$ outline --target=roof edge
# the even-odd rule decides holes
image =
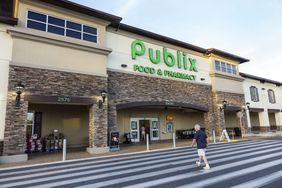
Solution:
[[[239,72],[240,76],[245,77],[243,78],[248,78],[258,80],[262,82],[266,82],[275,84],[281,86],[282,86],[282,82],[277,81],[261,77],[245,73]]]
[[[116,29],[118,29],[130,32],[143,36],[158,40],[159,41],[165,42],[171,44],[185,48],[198,52],[203,53],[203,55],[206,51],[206,49],[190,44],[162,35],[149,31],[132,26],[126,24],[120,23],[119,27]]]
[[[250,60],[236,55],[223,51],[213,48],[208,48],[210,49],[207,49],[206,53],[207,55],[211,54],[215,54],[220,56],[225,57],[229,59],[235,60],[241,63],[249,62]]]
[[[60,7],[77,12],[79,12],[86,15],[91,16],[104,20],[111,22],[111,25],[118,25],[122,19],[122,18],[108,13],[91,8],[74,2],[72,2],[68,0],[38,0],[42,2],[43,2]]]
[[[201,53],[205,54],[203,55],[208,55],[212,53],[229,59],[237,61],[241,64],[242,63],[247,62],[250,60],[230,53],[226,52],[213,48],[206,49],[184,42],[178,40],[162,35],[149,31],[132,26],[125,24],[121,23],[115,28],[122,30],[130,32],[143,36],[147,37],[171,44],[185,48]],[[115,27],[112,25],[111,25],[111,26]]]
[[[9,17],[0,16],[0,23],[8,24],[9,25],[13,26],[18,24],[18,19],[17,18]]]

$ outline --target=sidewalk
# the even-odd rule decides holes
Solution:
[[[68,149],[67,152],[67,160],[78,159],[96,157],[107,156],[123,154],[127,154],[139,152],[146,152],[146,144],[143,142],[135,144],[121,144],[120,146],[120,150],[118,151],[110,152],[101,154],[97,154],[93,155],[86,152],[86,148],[72,149]],[[28,161],[15,163],[1,164],[0,165],[0,169],[3,168],[21,166],[38,164],[54,162],[57,162],[62,160],[62,151],[57,151],[59,152],[43,153],[38,153],[30,154],[28,157]],[[167,141],[150,142],[150,151],[158,150],[163,149],[172,149],[173,145],[172,140],[165,140]],[[177,140],[176,143],[176,147],[181,147],[190,146],[192,140]]]
[[[259,133],[253,133],[245,134],[244,137],[251,138],[257,137],[260,138],[264,138],[264,137],[266,138],[271,137],[269,138],[274,137],[282,137],[282,131],[277,131],[273,132]]]

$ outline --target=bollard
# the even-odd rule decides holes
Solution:
[[[176,139],[175,141],[176,137],[175,139],[175,133],[173,133],[173,148],[176,148]]]
[[[214,143],[216,143],[215,130],[213,130],[213,135]]]
[[[149,136],[150,135],[146,134],[146,139],[147,151],[149,151]]]
[[[66,159],[66,147],[67,143],[66,145],[67,142],[65,138],[63,141],[63,161],[67,160]]]

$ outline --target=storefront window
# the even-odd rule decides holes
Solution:
[[[29,138],[33,135],[34,127],[34,112],[28,112],[27,116],[27,120],[26,133],[26,137]]]
[[[26,27],[55,34],[69,37],[73,38],[87,41],[97,43],[97,28],[92,27],[88,26],[78,23],[59,18],[40,13],[39,13],[32,11],[28,11],[27,16],[27,20]]]
[[[216,60],[215,61],[215,70],[221,72],[222,72],[230,74],[237,75],[237,69],[236,65],[234,65],[227,63]]]
[[[137,130],[137,122],[136,121],[132,121],[131,124],[131,130]]]

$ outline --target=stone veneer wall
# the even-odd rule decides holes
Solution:
[[[118,72],[108,71],[108,96],[109,100],[108,102],[109,106],[108,115],[108,126],[111,131],[117,130],[117,114],[116,105],[119,104],[132,102],[153,101],[167,101],[180,102],[203,106],[208,107],[209,111],[210,112],[204,113],[205,123],[205,127],[209,136],[210,134],[211,126],[213,126],[213,119],[211,90],[211,86],[207,85],[201,85],[193,83],[166,79],[153,77],[130,74]]]
[[[4,147],[3,154],[6,155],[23,153],[25,151],[26,137],[26,117],[28,109],[28,101],[23,101],[23,96],[26,95],[55,96],[91,97],[100,96],[102,91],[107,89],[107,78],[98,76],[65,72],[43,69],[31,68],[16,66],[9,66],[9,80],[8,97],[5,129],[4,138]],[[107,143],[107,125],[106,127],[107,118],[106,113],[101,113],[98,108],[98,105],[94,104],[92,108],[94,108],[94,113],[98,112],[100,113],[94,114],[95,118],[92,118],[93,122],[89,124],[100,128],[96,129],[89,128],[94,131],[93,135],[97,134],[95,131],[99,132],[102,136],[95,137],[92,144],[98,147],[103,146]],[[15,87],[21,80],[25,86],[24,92],[22,95],[20,108],[15,108]],[[104,130],[101,126],[106,128]]]
[[[245,105],[244,94],[231,93],[227,92],[218,91],[213,93],[214,112],[215,116],[216,134],[219,135],[220,135],[224,127],[225,122],[224,121],[224,111],[220,111],[218,104],[222,104],[222,101],[226,100],[228,106],[232,106],[243,107],[241,106]],[[241,128],[241,123],[242,121],[242,129],[243,127],[242,133],[244,134],[249,132],[250,131],[248,128],[247,124],[247,120],[246,113],[241,111],[235,111],[233,112],[237,114],[237,126]],[[240,122],[240,116],[242,116],[241,120]]]
[[[97,104],[92,105],[89,110],[89,146],[90,148],[97,147],[107,147],[108,143],[108,121],[107,117],[108,113],[107,108],[107,103],[105,102],[103,106],[104,107],[100,109]]]
[[[0,157],[3,153],[3,141],[0,141]]]

